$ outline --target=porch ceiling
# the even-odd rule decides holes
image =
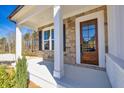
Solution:
[[[26,26],[33,28],[35,28],[35,29],[39,27],[53,22],[53,8],[52,4],[51,6],[46,5],[48,6],[41,5],[39,6],[34,5],[36,6],[32,5],[34,6],[30,5],[30,6],[28,5],[26,6],[25,6],[16,14],[12,17],[12,21],[13,20],[22,25],[23,27],[23,25]],[[95,5],[62,5],[63,19],[69,17],[80,13],[84,11],[87,11],[94,8],[99,7]]]

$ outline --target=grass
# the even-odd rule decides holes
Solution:
[[[14,68],[12,68],[8,66],[4,65],[0,65],[0,87],[3,88],[10,88],[15,87],[16,81],[15,83],[14,77],[15,79],[15,72]]]

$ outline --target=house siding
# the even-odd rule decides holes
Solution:
[[[105,26],[105,41],[106,47],[105,45],[106,49],[106,53],[108,51],[107,46],[108,46],[107,33],[107,11],[106,6],[102,6],[97,8],[96,8],[92,10],[90,10],[86,12],[81,13],[71,17],[67,18],[63,20],[65,25],[65,29],[66,41],[66,51],[64,53],[64,62],[67,63],[72,64],[76,64],[76,37],[75,26],[75,22],[76,18],[90,14],[96,12],[103,10],[104,10],[104,20],[105,24],[104,22]],[[54,57],[54,51],[42,51],[38,50],[35,52],[37,56],[41,56],[45,59],[53,59]],[[38,28],[38,31],[42,31],[43,29],[48,27],[53,26],[53,23],[51,23],[49,24]],[[37,49],[39,49],[38,47]]]

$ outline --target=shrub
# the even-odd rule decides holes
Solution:
[[[16,74],[15,71],[13,68],[10,68],[6,66],[1,65],[0,68],[0,88],[12,88],[13,87],[24,88],[28,87],[28,78],[27,65],[27,61],[25,57],[21,58],[23,59],[18,59],[18,61],[16,65]]]
[[[28,87],[28,78],[27,65],[27,61],[25,57],[21,58],[23,59],[18,59],[18,61],[16,65],[16,78],[15,76],[16,83],[16,87],[20,88],[24,88]]]
[[[15,72],[14,69],[10,68],[12,69],[5,67],[7,66],[0,66],[0,88],[11,88],[15,86],[15,78],[14,80],[15,76]]]

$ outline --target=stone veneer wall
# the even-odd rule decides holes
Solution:
[[[106,41],[105,39],[106,45],[106,51],[107,49],[108,44],[107,40],[108,42],[107,37],[107,11],[106,6],[103,6],[96,8],[92,10],[90,10],[86,12],[81,13],[71,17],[64,19],[65,28],[66,36],[66,51],[64,53],[64,61],[65,63],[74,64],[76,63],[76,39],[75,24],[75,19],[82,16],[88,15],[88,14],[103,10],[104,10],[104,15],[105,21],[104,25],[105,23],[105,35]],[[51,58],[53,59],[54,55],[54,52],[52,51],[41,51],[37,50],[36,54],[39,56],[43,56],[45,60],[46,59]],[[39,29],[37,30],[42,31],[42,29],[48,27],[53,26],[53,23],[46,25],[39,28]]]
[[[75,16],[73,17],[69,17],[71,18],[64,19],[65,28],[66,36],[66,49],[64,59],[65,63],[70,63],[75,64],[76,60],[76,39],[75,26]]]

